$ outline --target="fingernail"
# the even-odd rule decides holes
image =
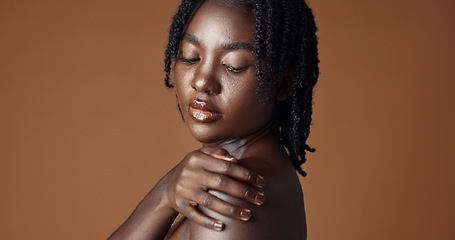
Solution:
[[[224,224],[223,223],[215,222],[214,224],[214,228],[217,230],[221,231],[223,228]]]
[[[255,198],[255,202],[259,204],[260,205],[264,204],[265,200],[266,200],[265,196],[261,193],[258,193]]]
[[[252,214],[251,215],[251,211],[246,209],[247,210],[242,210],[240,213],[241,218],[242,216],[242,220],[246,221],[250,219]]]
[[[225,156],[227,157],[225,158],[227,158],[231,160],[233,160],[237,159],[233,156],[229,154]]]
[[[256,184],[260,186],[260,187],[264,187],[266,183],[264,178],[261,176],[259,176],[256,181]]]

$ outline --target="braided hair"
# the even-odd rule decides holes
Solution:
[[[256,59],[256,73],[258,81],[257,95],[267,100],[272,88],[280,84],[286,73],[292,70],[295,74],[294,81],[293,94],[284,104],[279,123],[281,139],[295,168],[301,175],[306,176],[306,172],[300,167],[306,160],[306,151],[315,152],[306,142],[310,133],[310,127],[312,120],[312,107],[313,89],[319,77],[317,39],[316,32],[317,30],[312,12],[304,0],[220,0],[227,5],[238,6],[251,12],[255,15],[256,32],[253,51]],[[172,62],[177,56],[185,28],[191,16],[205,0],[183,0],[174,16],[170,29],[168,43],[165,52],[165,85],[170,88],[174,87],[169,80]],[[264,72],[261,66],[266,67]],[[265,59],[265,65],[261,64]]]

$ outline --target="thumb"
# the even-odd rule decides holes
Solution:
[[[238,159],[231,155],[230,154],[227,150],[222,148],[217,148],[205,147],[201,149],[201,153],[202,152],[216,158],[231,162],[236,163],[238,163]]]

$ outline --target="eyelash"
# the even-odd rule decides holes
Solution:
[[[234,73],[241,73],[247,70],[248,68],[248,66],[240,68],[236,68],[228,65],[223,64],[228,70]]]
[[[180,60],[188,64],[193,64],[200,60],[200,58],[196,58],[188,59],[181,57],[180,56]]]
[[[223,64],[228,70],[234,73],[241,73],[247,70],[248,68],[248,66],[240,68],[236,68],[225,64]],[[178,58],[183,62],[189,64],[194,64],[200,60],[200,58],[196,58],[188,59],[182,57]]]

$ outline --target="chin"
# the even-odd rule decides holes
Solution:
[[[189,129],[191,134],[192,135],[194,139],[203,144],[208,144],[218,142],[226,139],[218,135],[212,130],[203,128],[204,129]]]
[[[193,138],[197,141],[203,144],[209,144],[221,141],[223,139],[217,138],[213,136],[202,134],[194,134],[192,133]]]

